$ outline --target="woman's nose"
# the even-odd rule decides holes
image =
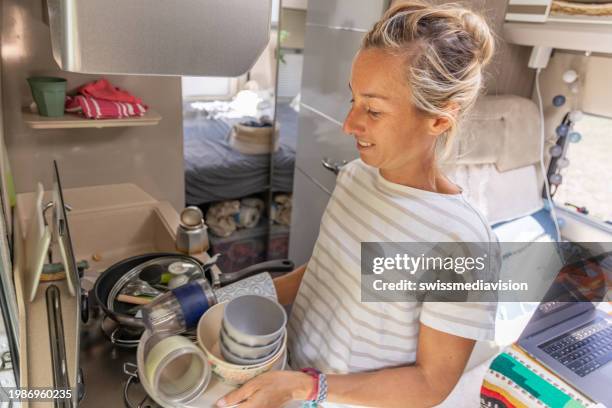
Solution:
[[[364,129],[363,125],[360,124],[354,109],[351,109],[347,115],[343,124],[343,132],[348,135],[357,135],[363,133]]]

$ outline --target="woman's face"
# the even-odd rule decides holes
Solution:
[[[368,49],[359,51],[354,60],[349,84],[353,96],[351,109],[346,118],[343,127],[344,132],[354,137],[362,160],[367,164],[388,172],[399,171],[415,164],[415,160],[421,161],[427,157],[433,157],[436,136],[432,134],[431,129],[434,119],[419,112],[412,102],[410,89],[405,72],[405,59],[379,49]]]

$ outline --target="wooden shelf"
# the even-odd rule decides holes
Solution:
[[[606,53],[612,53],[612,25],[608,24],[592,24],[568,22],[549,21],[545,23],[506,22],[503,26],[503,37],[507,42],[520,45],[531,46],[542,46],[560,49],[579,51],[586,51]]]
[[[157,125],[162,118],[159,114],[154,111],[149,110],[144,116],[118,119],[88,119],[76,114],[67,114],[61,117],[46,117],[33,113],[26,109],[22,112],[24,122],[30,127],[34,129],[57,129],[80,128],[96,128],[119,127],[148,126]]]

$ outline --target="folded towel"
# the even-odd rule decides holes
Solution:
[[[234,216],[240,213],[240,202],[236,199],[231,201],[226,201],[211,205],[206,214],[206,224],[214,234],[220,237],[226,237],[233,233],[237,229],[237,225]]]
[[[87,96],[102,100],[135,104],[142,104],[142,100],[132,95],[128,92],[113,85],[105,79],[101,79],[87,84],[86,84],[79,88],[78,93]]]
[[[279,194],[274,197],[274,201],[271,208],[271,217],[274,222],[278,224],[283,225],[289,226],[291,223],[292,196],[287,194]]]
[[[81,112],[86,118],[93,119],[113,119],[137,116],[143,116],[146,112],[146,107],[139,103],[131,103],[110,101],[81,95],[73,97],[67,96],[65,108],[66,112]]]
[[[259,198],[250,197],[239,200],[233,200],[220,202],[210,206],[206,215],[206,224],[214,234],[220,237],[226,237],[230,235],[238,229],[247,228],[253,228],[257,226],[263,213],[265,206],[264,201]]]
[[[243,198],[240,203],[240,211],[238,215],[235,215],[235,218],[239,227],[244,228],[253,228],[258,224],[264,209],[265,205],[263,200],[256,198]]]

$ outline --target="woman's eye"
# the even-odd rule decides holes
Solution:
[[[355,102],[354,98],[351,98],[350,101],[351,105],[352,104]]]
[[[381,113],[381,112],[370,110],[372,109],[367,109],[368,114],[375,118],[379,117]]]

